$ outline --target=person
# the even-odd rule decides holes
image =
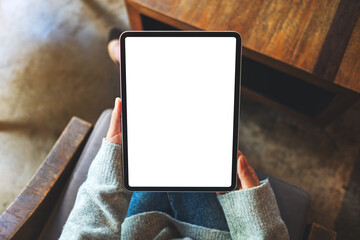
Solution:
[[[176,192],[136,192],[132,194],[124,189],[123,181],[121,151],[122,151],[121,124],[120,125],[122,103],[120,98],[116,98],[107,135],[103,138],[101,147],[89,169],[87,179],[79,188],[74,206],[64,226],[60,239],[64,240],[77,239],[193,239],[289,239],[288,231],[281,217],[271,185],[267,179],[260,182],[255,172],[244,155],[238,150],[237,180],[238,184],[236,190],[226,193]],[[113,61],[119,64],[119,43],[117,39],[108,44],[109,55]]]

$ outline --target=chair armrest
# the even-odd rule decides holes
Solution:
[[[336,232],[330,229],[324,227],[318,224],[314,223],[310,224],[309,224],[307,228],[307,236],[306,240],[335,240],[336,238]]]
[[[0,239],[36,239],[47,220],[67,180],[71,173],[92,129],[91,124],[74,116],[70,121],[33,177],[23,190],[6,210],[0,215]]]

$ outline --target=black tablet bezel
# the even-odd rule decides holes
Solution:
[[[122,155],[124,171],[123,170],[124,178],[124,185],[127,190],[132,191],[211,191],[222,192],[234,190],[236,186],[237,153],[238,145],[239,112],[240,102],[241,71],[241,37],[237,32],[231,31],[154,31],[125,31],[119,36],[120,44],[120,96],[122,100],[122,115],[121,119],[122,139]],[[128,169],[127,140],[127,110],[126,87],[126,82],[125,41],[126,37],[236,37],[235,89],[234,106],[233,150],[232,171],[231,187],[167,187],[164,186],[160,187],[133,187],[129,186]]]

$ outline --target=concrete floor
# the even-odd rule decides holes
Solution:
[[[244,98],[241,108],[240,144],[243,153],[248,156],[249,160],[255,168],[259,169],[271,175],[276,176],[303,188],[312,194],[313,200],[308,221],[318,223],[333,229],[339,214],[350,178],[351,174],[358,174],[358,172],[353,173],[354,165],[359,158],[360,148],[360,101],[326,128],[320,128],[291,116]],[[343,216],[344,222],[346,219],[350,222],[354,220]],[[352,203],[357,203],[351,201],[346,203],[351,208]],[[359,210],[356,215],[360,216]]]
[[[31,0],[27,1],[13,0],[11,1],[0,1],[0,115],[0,213],[8,206],[27,183],[43,160],[70,118],[75,115],[94,123],[102,110],[113,105],[114,98],[119,95],[118,71],[116,66],[109,59],[106,51],[107,35],[109,29],[114,25],[128,30],[128,20],[122,0],[90,1],[49,1]]]
[[[71,117],[75,115],[94,123],[102,110],[113,105],[113,101],[119,90],[117,67],[109,60],[106,50],[107,32],[111,26],[118,26],[128,30],[128,22],[123,2],[118,0],[94,1],[49,1],[32,0],[26,1],[14,0],[0,2],[0,80],[0,213],[9,205],[30,179]],[[242,102],[240,135],[242,150],[256,168],[302,187],[313,195],[313,204],[309,219],[331,228],[335,227],[351,174],[360,151],[360,101],[326,128],[322,129],[248,99]]]

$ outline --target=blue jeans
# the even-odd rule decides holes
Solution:
[[[134,192],[131,199],[128,210],[127,217],[140,213],[152,211],[156,211],[163,212],[171,216],[177,220],[201,226],[227,231],[229,231],[224,213],[215,193],[172,192],[167,193],[165,192]]]

